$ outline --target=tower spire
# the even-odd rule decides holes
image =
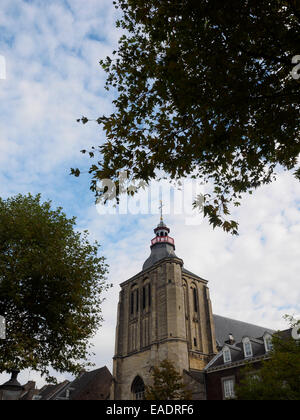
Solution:
[[[160,222],[163,223],[163,202],[164,201],[160,200],[160,208],[159,206],[161,216],[160,217]]]

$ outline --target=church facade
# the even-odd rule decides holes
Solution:
[[[185,269],[182,260],[176,256],[174,240],[169,235],[170,230],[162,220],[155,230],[155,237],[151,242],[151,254],[144,264],[141,272],[121,284],[116,331],[116,341],[113,372],[114,382],[112,393],[112,398],[117,400],[136,399],[143,398],[144,386],[149,383],[151,375],[151,367],[159,365],[161,361],[167,359],[173,362],[175,366],[184,376],[186,381],[196,390],[194,398],[201,398],[204,392],[201,388],[202,378],[198,375],[217,352],[214,323],[207,281]]]
[[[223,346],[229,335],[236,334],[238,339],[249,332],[257,334],[259,327],[219,316],[213,315],[208,286],[208,281],[189,271],[184,266],[183,260],[176,256],[174,239],[169,236],[170,229],[166,226],[161,216],[160,224],[154,229],[155,236],[151,242],[151,255],[144,263],[142,271],[121,284],[118,307],[115,347],[115,354],[113,360],[113,381],[110,398],[114,400],[135,400],[144,398],[145,386],[151,383],[151,370],[153,366],[157,366],[165,359],[170,360],[183,377],[184,381],[192,392],[192,399],[206,399],[205,376],[205,368]]]

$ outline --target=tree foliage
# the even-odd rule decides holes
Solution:
[[[205,195],[204,214],[213,226],[221,226],[226,231],[237,233],[237,223],[228,218],[232,205],[239,206],[242,194],[274,181],[278,167],[295,171],[296,178],[300,179],[300,171],[297,160],[300,150],[299,134],[300,128],[299,97],[300,80],[292,77],[291,70],[298,77],[292,58],[300,53],[300,8],[298,0],[148,0],[118,0],[114,3],[123,15],[116,25],[124,30],[124,35],[120,38],[118,50],[100,63],[107,74],[106,90],[112,89],[117,92],[113,114],[100,116],[97,122],[102,125],[107,139],[100,147],[95,146],[89,152],[90,157],[97,160],[90,168],[92,190],[100,197],[103,193],[96,190],[97,180],[105,178],[117,181],[119,170],[127,171],[129,179],[149,181],[158,177],[162,173],[175,181],[183,177],[192,176],[211,186],[210,193]],[[73,175],[80,176],[80,169],[71,169]],[[81,121],[87,124],[89,118],[83,117]]]
[[[245,400],[300,400],[300,341],[295,340],[288,334],[277,333],[273,337],[273,350],[270,354],[271,359],[263,361],[262,368],[257,371],[253,372],[250,366],[246,367],[243,373],[243,378],[240,384],[236,388],[236,394],[238,399]],[[300,320],[298,323],[300,330]],[[292,324],[295,326],[296,322]]]
[[[101,309],[102,292],[108,288],[105,277],[107,269],[104,258],[98,256],[99,243],[91,244],[88,239],[88,232],[80,233],[75,231],[75,218],[68,219],[61,208],[51,210],[51,202],[41,202],[40,195],[34,196],[29,195],[25,196],[19,195],[6,200],[0,199],[0,314],[6,317],[6,340],[0,340],[0,372],[16,369],[22,370],[28,368],[38,371],[49,378],[49,366],[61,372],[78,373],[86,363],[90,350],[89,340],[98,329],[102,321]]]
[[[153,385],[146,387],[145,398],[147,400],[187,400],[191,399],[191,393],[187,390],[182,377],[176,370],[173,364],[169,360],[165,360],[157,367],[153,367],[152,372]]]

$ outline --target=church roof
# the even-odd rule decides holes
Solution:
[[[232,334],[236,342],[240,342],[243,337],[247,336],[257,338],[259,338],[263,336],[265,332],[274,333],[274,330],[241,321],[235,320],[221,316],[217,315],[213,315],[214,319],[217,344],[221,347],[228,339],[229,334]]]
[[[198,279],[203,280],[206,282],[208,281],[204,279],[195,274],[188,270],[184,267],[182,269],[183,274],[186,274],[190,276],[194,277]]]
[[[178,258],[175,253],[174,251],[174,247],[171,245],[167,243],[158,243],[151,249],[151,254],[148,259],[147,259],[143,265],[143,271],[146,270],[152,266],[159,261],[165,258]]]

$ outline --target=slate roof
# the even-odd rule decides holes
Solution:
[[[162,243],[160,244],[155,244],[151,250],[151,253],[149,257],[145,262],[143,265],[143,271],[148,269],[159,261],[165,258],[178,258],[175,253],[174,251],[174,247],[170,244],[166,243]]]
[[[49,400],[54,399],[55,396],[65,388],[67,387],[70,382],[67,380],[64,381],[64,382],[54,385],[46,385],[43,387],[41,389],[38,394],[38,399],[43,400]]]
[[[202,371],[196,371],[192,370],[188,371],[184,370],[185,374],[186,373],[199,383],[203,384],[205,383],[205,379],[204,374]]]
[[[208,364],[205,369],[207,371],[213,371],[217,369],[225,369],[237,363],[241,362],[245,362],[248,360],[259,360],[268,354],[267,353],[265,347],[264,341],[260,339],[256,339],[251,337],[248,337],[251,343],[252,351],[252,356],[246,358],[244,354],[243,343],[239,342],[231,345],[229,344],[225,344],[222,349]],[[226,346],[229,350],[231,355],[231,361],[227,362],[224,362],[223,351]]]
[[[72,382],[71,386],[73,390],[71,391],[70,398],[72,400],[76,400],[80,395],[82,393],[89,387],[89,384],[97,380],[98,388],[100,385],[101,390],[99,391],[102,395],[103,399],[107,399],[110,388],[112,377],[111,373],[106,366],[103,367],[90,372],[86,372],[74,381]]]
[[[24,391],[19,400],[32,400],[34,396],[38,394],[40,390],[36,389],[36,383],[33,381],[28,381],[27,384],[23,385]]]
[[[144,271],[150,268],[159,261],[164,259],[165,258],[172,258],[181,259],[175,254],[174,249],[174,247],[170,244],[166,243],[162,243],[160,244],[155,244],[155,246],[151,249],[151,253],[149,257],[145,262],[143,265],[142,271]],[[182,270],[183,274],[185,274],[196,278],[203,281],[207,282],[207,281],[183,267]]]
[[[202,278],[188,270],[184,267],[182,269],[183,274],[186,274],[194,277],[203,281],[204,280],[205,282],[209,282],[208,281]]]
[[[214,319],[217,345],[222,347],[228,339],[229,334],[232,334],[236,342],[240,342],[244,336],[259,338],[262,337],[265,332],[274,333],[274,331],[269,328],[259,326],[241,321],[236,320],[217,315],[213,315]]]
[[[87,399],[88,395],[92,395],[90,399],[94,399],[96,398],[93,394],[95,391],[95,387],[97,387],[97,394],[97,399],[107,399],[109,395],[112,378],[112,376],[110,372],[106,366],[89,372],[84,372],[64,389],[60,393],[56,395],[55,399],[65,399],[76,400]],[[69,396],[66,395],[66,391],[69,391]]]

